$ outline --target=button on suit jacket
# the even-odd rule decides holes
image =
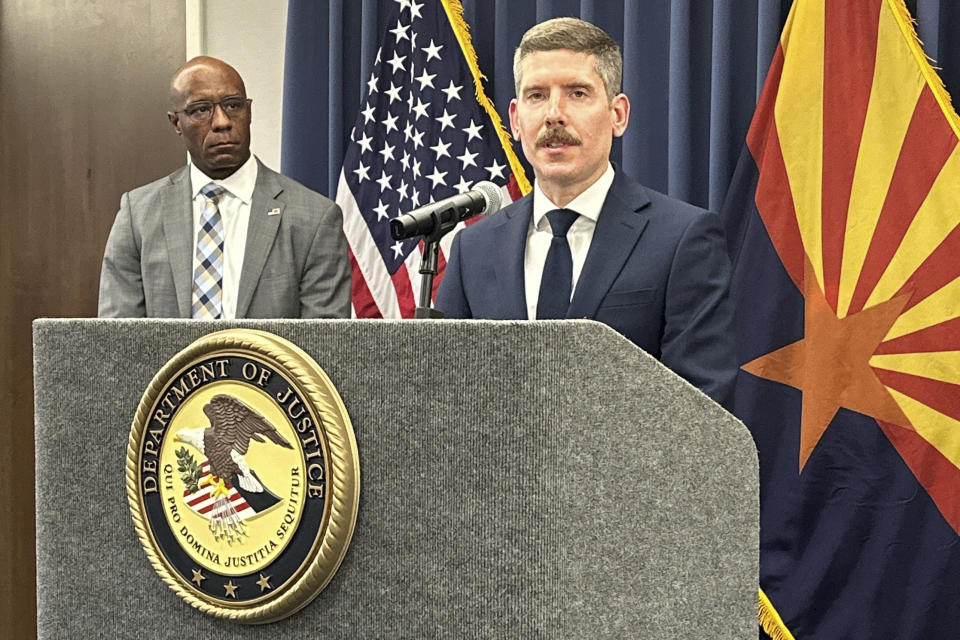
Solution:
[[[335,203],[258,162],[258,174],[252,198],[245,251],[240,279],[236,314],[237,318],[297,318],[350,317],[351,275],[346,241],[342,231],[342,212]],[[98,316],[103,317],[191,317],[193,262],[195,247],[189,166],[184,166],[168,176],[122,195],[120,208],[108,239],[101,272]]]
[[[601,210],[588,253],[566,317],[593,319],[609,325],[720,403],[728,403],[737,371],[731,304],[729,298],[730,266],[719,216],[647,189],[618,171]],[[524,283],[524,253],[533,207],[532,193],[496,214],[466,228],[455,237],[435,305],[448,318],[527,319]]]

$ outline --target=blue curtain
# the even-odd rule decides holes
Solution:
[[[625,136],[614,146],[614,158],[626,172],[652,188],[709,209],[719,210],[734,170],[765,75],[792,0],[514,0],[463,0],[464,14],[471,30],[481,69],[487,76],[486,90],[506,123],[508,101],[513,97],[512,56],[523,32],[538,21],[564,15],[581,17],[602,27],[621,45],[624,55],[623,89],[632,103],[631,121]],[[348,135],[352,129],[381,37],[395,0],[289,0],[283,114],[282,171],[323,194],[334,195]],[[960,87],[960,39],[949,37],[960,29],[960,3],[948,0],[907,0],[928,54],[937,61],[948,88]]]

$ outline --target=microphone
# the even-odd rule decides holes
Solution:
[[[402,240],[416,236],[429,236],[438,232],[442,235],[450,230],[461,221],[478,214],[486,216],[498,212],[502,205],[502,192],[496,184],[488,181],[480,181],[470,190],[418,208],[408,213],[399,216],[390,221],[391,236],[396,240]]]

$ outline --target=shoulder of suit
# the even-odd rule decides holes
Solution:
[[[306,186],[294,179],[273,170],[261,163],[259,168],[267,182],[277,186],[280,192],[279,197],[287,202],[307,202],[315,206],[328,206],[334,203],[332,199]]]
[[[188,204],[190,187],[189,168],[185,165],[169,175],[133,189],[121,195],[121,207],[126,206],[131,218],[148,224],[158,223],[161,218],[158,213],[170,208],[171,203],[181,201]]]
[[[674,221],[684,221],[689,222],[706,215],[715,215],[713,212],[673,197],[667,195],[645,186],[640,186],[651,203],[644,210],[652,217],[661,217],[668,218]]]
[[[478,234],[482,234],[506,222],[507,219],[532,207],[531,203],[533,197],[532,192],[519,199],[509,203],[500,209],[497,213],[483,218],[466,227],[463,231],[471,235]]]
[[[132,202],[136,202],[151,198],[164,191],[170,189],[175,189],[182,186],[182,181],[186,179],[187,189],[189,189],[189,167],[184,165],[172,173],[166,176],[130,190],[127,194]]]

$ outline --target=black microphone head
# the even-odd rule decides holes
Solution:
[[[502,189],[493,183],[488,181],[482,181],[475,184],[472,189],[449,197],[437,202],[429,203],[389,221],[391,236],[397,241],[420,235],[427,236],[436,233],[446,233],[461,221],[476,215],[490,216],[502,207]]]
[[[503,196],[501,187],[489,181],[479,181],[471,189],[481,193],[486,201],[486,205],[480,213],[483,217],[492,215],[500,210],[503,204]]]

